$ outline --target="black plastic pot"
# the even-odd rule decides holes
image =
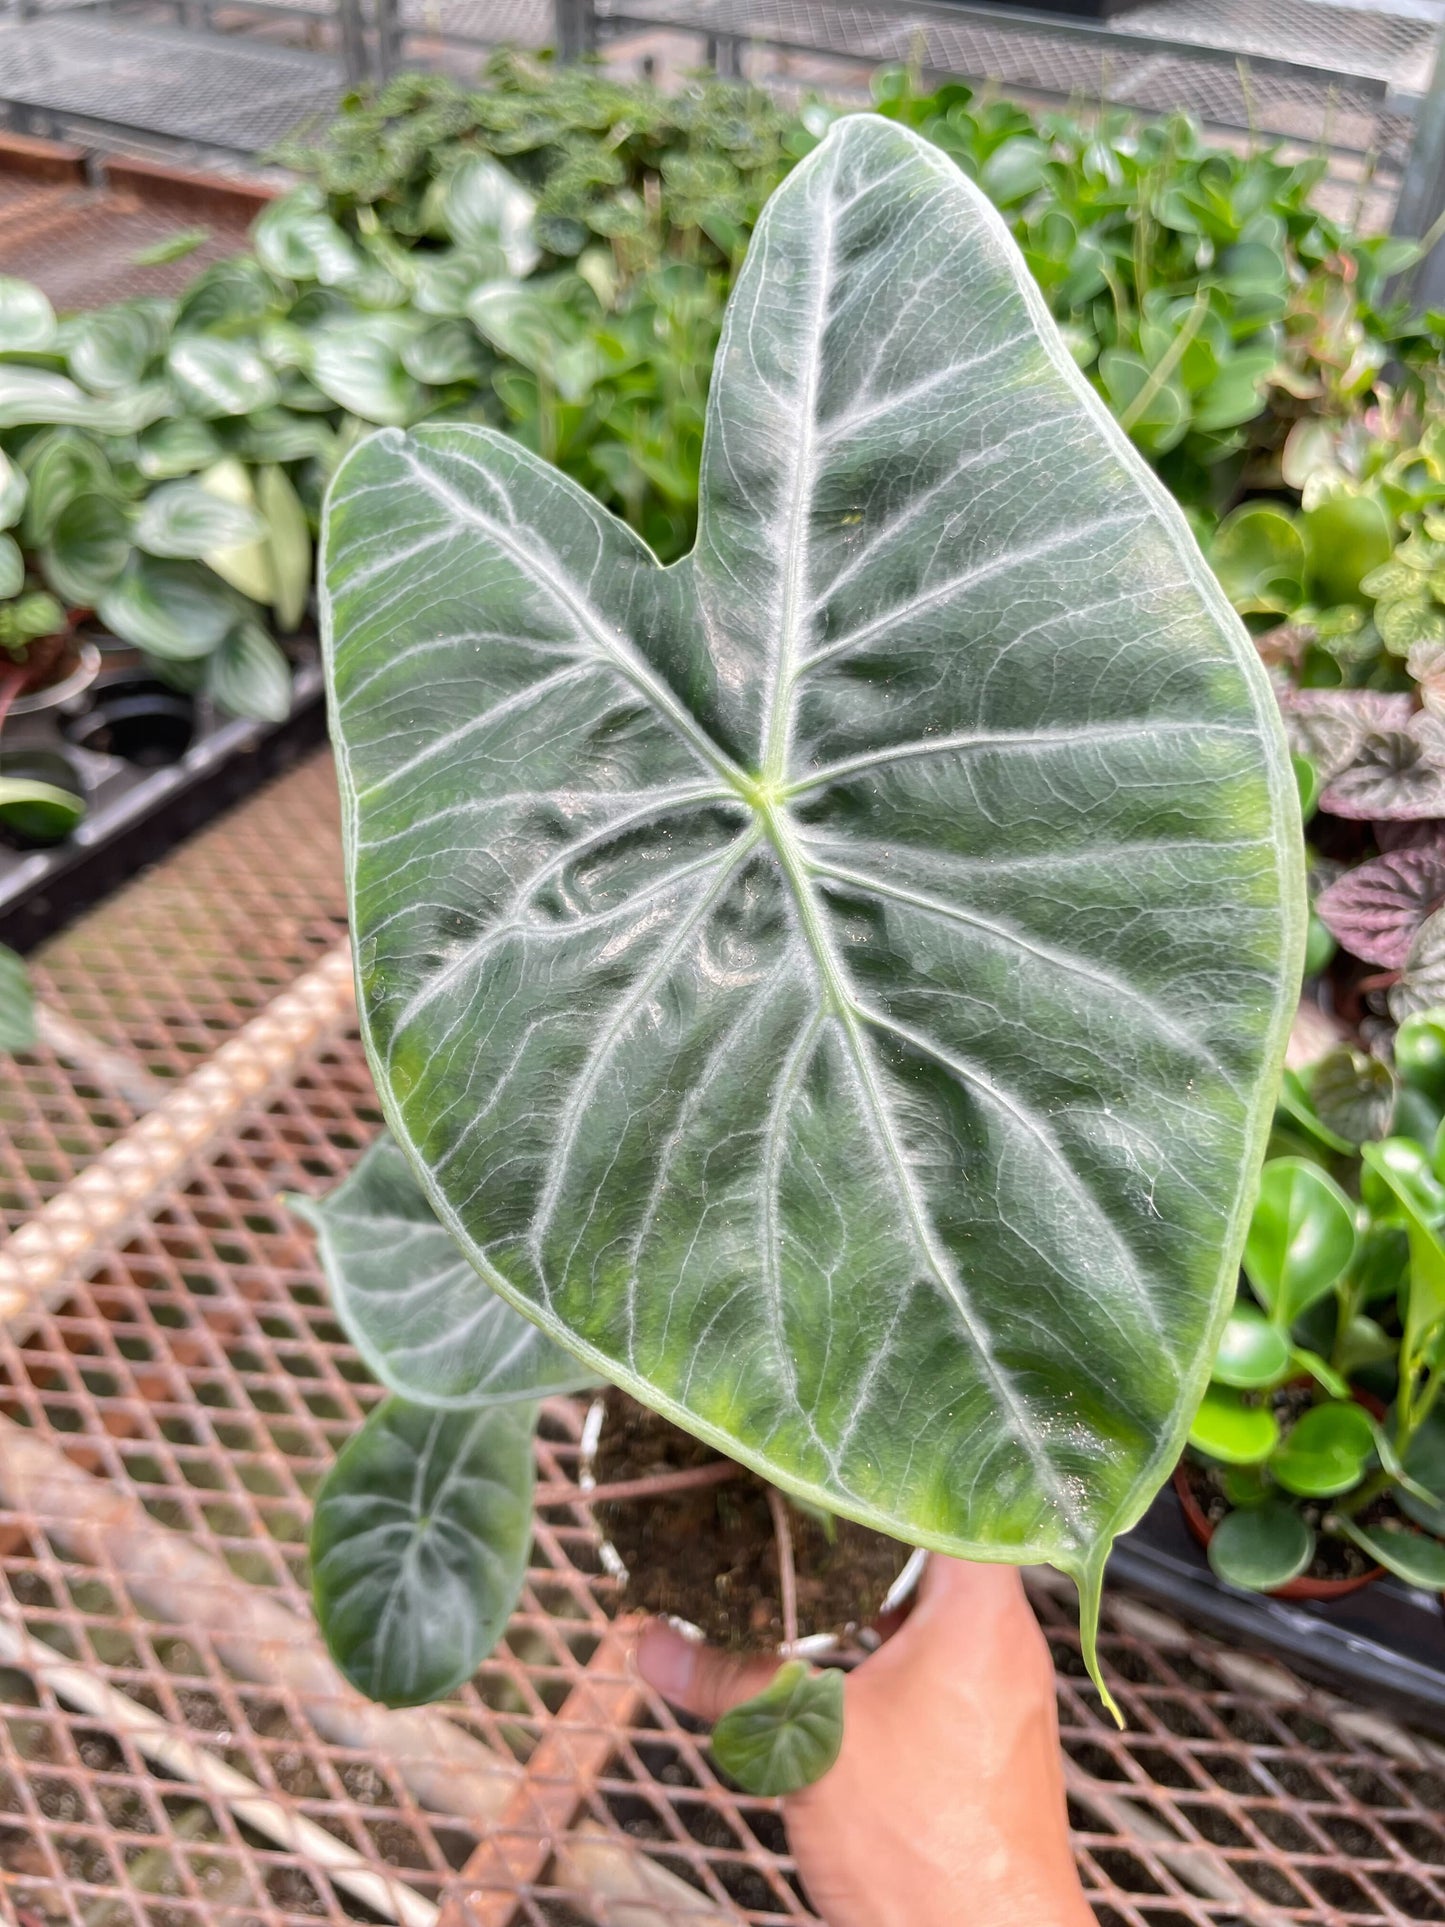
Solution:
[[[0,753],[7,767],[77,791],[88,800],[88,814],[70,838],[47,847],[0,846],[0,941],[24,953],[214,816],[319,744],[325,735],[323,679],[313,646],[300,644],[290,716],[276,724],[222,716],[209,702],[174,691],[147,673],[133,650],[101,636],[102,670],[88,690],[54,710],[7,719]]]
[[[1262,1649],[1286,1663],[1294,1672],[1445,1736],[1445,1618],[1438,1595],[1413,1590],[1391,1576],[1333,1602],[1293,1601],[1243,1592],[1217,1579],[1190,1533],[1172,1487],[1165,1487],[1139,1526],[1118,1542],[1109,1562],[1109,1581],[1230,1642]]]

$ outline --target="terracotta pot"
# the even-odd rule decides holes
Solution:
[[[1272,1591],[1265,1596],[1292,1601],[1308,1600],[1323,1601],[1336,1600],[1364,1589],[1386,1575],[1383,1567],[1376,1566],[1350,1578],[1330,1580],[1313,1578],[1303,1575]],[[1173,1483],[1188,1529],[1201,1548],[1207,1550],[1216,1528],[1200,1504],[1187,1476],[1185,1467],[1182,1463],[1174,1468]]]

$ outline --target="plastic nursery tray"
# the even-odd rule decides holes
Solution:
[[[1109,1579],[1217,1636],[1268,1651],[1299,1673],[1412,1724],[1445,1736],[1445,1614],[1439,1596],[1411,1589],[1390,1576],[1344,1599],[1328,1603],[1283,1601],[1234,1589],[1216,1578],[1188,1530],[1173,1489],[1166,1486],[1137,1528],[1118,1542],[1109,1564]]]
[[[206,700],[172,691],[149,674],[132,649],[100,635],[101,669],[90,687],[57,708],[7,718],[0,746],[0,769],[77,788],[85,797],[88,812],[74,833],[62,842],[39,847],[0,832],[0,941],[25,952],[207,821],[323,740],[325,726],[323,678],[313,645],[302,642],[290,714],[279,724],[227,717]]]

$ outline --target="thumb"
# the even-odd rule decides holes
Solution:
[[[728,1710],[764,1690],[778,1669],[778,1661],[764,1656],[744,1657],[729,1654],[688,1637],[668,1623],[653,1618],[643,1627],[636,1650],[636,1666],[644,1681],[674,1705],[708,1723],[716,1722]]]

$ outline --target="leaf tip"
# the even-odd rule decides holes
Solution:
[[[1081,1652],[1086,1668],[1104,1707],[1122,1731],[1126,1724],[1123,1714],[1103,1674],[1098,1651],[1098,1639],[1105,1568],[1111,1542],[1106,1542],[1090,1552],[1084,1563],[1071,1572],[1079,1592]]]

